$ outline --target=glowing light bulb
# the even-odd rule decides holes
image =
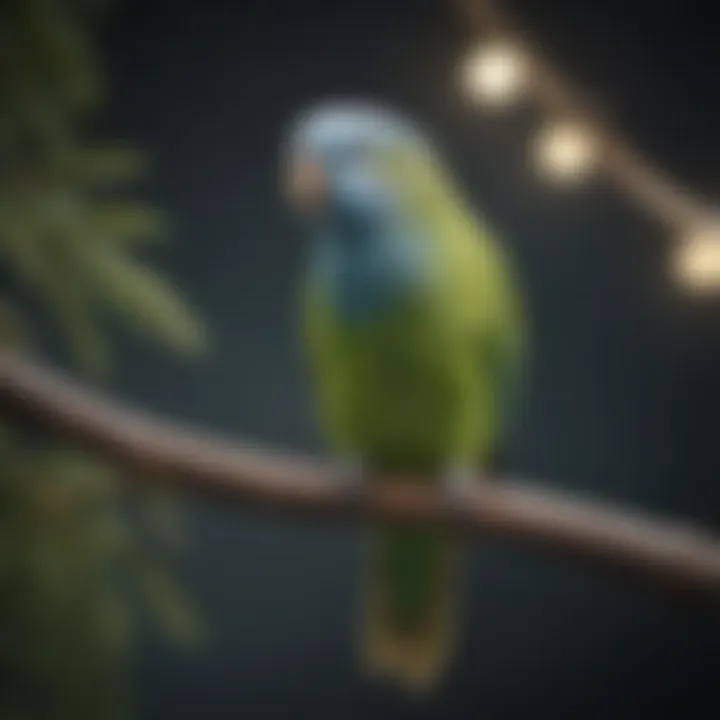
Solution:
[[[463,80],[467,92],[472,99],[493,106],[505,106],[517,100],[524,88],[526,79],[526,60],[518,49],[507,43],[497,42],[480,48],[469,56],[463,69]]]
[[[541,174],[552,181],[566,183],[583,181],[596,166],[598,155],[597,143],[593,135],[583,126],[570,123],[563,123],[550,126],[540,131],[535,140],[534,154],[536,163]]]
[[[706,291],[713,288],[720,289],[720,226],[693,231],[681,241],[675,255],[674,271],[678,280],[689,289],[697,291]]]

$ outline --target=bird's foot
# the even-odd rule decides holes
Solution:
[[[477,492],[477,483],[475,473],[469,468],[462,466],[451,466],[443,473],[442,482],[443,489],[452,504],[462,506],[471,498],[475,496]]]
[[[342,488],[350,494],[359,494],[364,487],[367,474],[365,466],[361,459],[356,457],[345,457],[340,460],[338,477]]]

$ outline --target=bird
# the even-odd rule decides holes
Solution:
[[[343,469],[340,478],[352,488],[369,483],[418,483],[438,488],[455,502],[464,503],[517,421],[527,359],[527,321],[519,279],[508,248],[460,192],[439,149],[425,129],[405,115],[378,102],[362,98],[317,102],[293,118],[284,139],[281,176],[284,196],[306,240],[307,253],[299,291],[299,327],[319,428]],[[368,530],[366,575],[361,596],[359,655],[364,670],[414,696],[425,697],[446,677],[459,642],[463,544],[446,529],[400,526],[377,520]]]

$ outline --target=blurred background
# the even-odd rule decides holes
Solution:
[[[677,239],[600,173],[586,182],[557,186],[536,172],[529,147],[547,116],[531,101],[503,113],[487,112],[462,82],[462,63],[479,39],[467,16],[442,0],[307,2],[1,0],[0,10],[0,341],[49,360],[127,402],[204,428],[301,451],[321,453],[296,337],[296,293],[304,252],[278,198],[278,153],[284,127],[297,111],[319,99],[340,95],[377,97],[429,126],[477,207],[490,218],[514,254],[529,299],[535,358],[525,414],[508,469],[562,490],[621,503],[720,530],[717,444],[720,346],[718,293],[677,283],[671,269]],[[360,568],[361,530],[328,528],[148,492],[130,495],[118,469],[3,420],[0,430],[0,712],[2,720],[138,718],[488,718],[702,718],[719,713],[720,621],[713,615],[568,563],[489,542],[473,547],[463,641],[451,677],[425,704],[410,704],[357,675],[354,648],[354,600]],[[651,8],[638,0],[598,3],[516,1],[503,4],[565,76],[594,99],[596,108],[636,148],[696,193],[720,197],[720,104],[716,79],[720,56],[708,7],[672,4]]]

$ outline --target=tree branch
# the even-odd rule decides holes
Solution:
[[[720,595],[720,542],[700,529],[679,526],[603,506],[571,500],[548,491],[507,483],[480,482],[475,496],[459,507],[435,489],[399,484],[368,487],[360,492],[349,492],[333,480],[333,470],[330,464],[217,438],[159,421],[139,411],[123,408],[24,356],[0,351],[0,413],[12,423],[26,423],[114,461],[135,472],[130,477],[161,477],[179,489],[222,502],[338,521],[380,519],[387,521],[445,527],[465,534],[486,535],[630,573],[631,577],[663,583],[665,587],[717,599]]]

